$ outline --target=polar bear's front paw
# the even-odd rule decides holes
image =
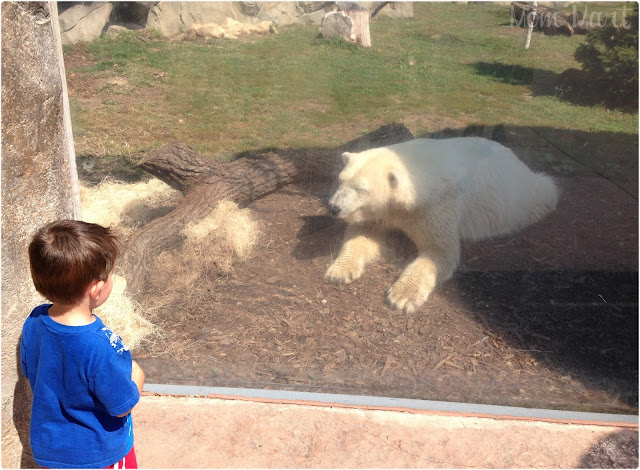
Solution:
[[[348,284],[357,279],[360,278],[363,272],[363,267],[355,263],[347,263],[336,260],[328,269],[325,274],[325,279],[331,282],[339,284],[341,283]]]
[[[400,279],[394,283],[387,293],[387,300],[391,306],[399,310],[402,310],[407,313],[412,313],[425,303],[429,296],[430,290],[424,287],[417,285],[409,279]]]

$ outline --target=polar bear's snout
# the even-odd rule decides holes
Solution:
[[[333,204],[330,200],[329,205],[329,211],[330,215],[334,217],[338,217],[341,211],[341,208],[335,204]]]
[[[342,211],[341,200],[344,199],[343,195],[344,191],[341,188],[332,196],[328,203],[329,213],[334,217],[339,217]]]
[[[329,201],[329,213],[334,217],[339,217],[344,216],[344,209],[350,205],[349,200],[351,199],[349,196],[350,192],[347,187],[341,186],[334,194]]]
[[[362,204],[358,195],[358,192],[349,186],[343,185],[336,191],[329,201],[328,205],[330,214],[335,217],[343,219],[347,218],[351,214],[359,208]]]

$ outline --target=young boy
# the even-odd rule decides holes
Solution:
[[[130,411],[138,403],[144,382],[144,374],[118,335],[110,331],[92,311],[104,303],[111,293],[114,264],[119,253],[119,242],[110,230],[99,225],[70,220],[62,220],[46,225],[37,231],[28,247],[31,273],[36,290],[52,302],[35,308],[24,323],[21,341],[21,366],[33,393],[30,440],[35,461],[41,466],[51,468],[116,468],[137,468]]]

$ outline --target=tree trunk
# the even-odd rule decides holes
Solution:
[[[129,293],[133,295],[144,289],[147,271],[154,257],[161,252],[178,247],[181,241],[181,231],[189,221],[204,219],[222,199],[232,200],[242,207],[288,184],[306,180],[334,180],[342,168],[341,154],[346,151],[355,152],[410,140],[414,137],[403,124],[390,124],[337,148],[301,150],[286,149],[248,156],[226,163],[205,159],[187,146],[179,143],[173,143],[151,153],[139,162],[140,167],[184,193],[185,197],[173,211],[165,216],[154,220],[132,234],[128,241],[121,264],[128,286]]]
[[[366,8],[362,10],[350,10],[345,13],[352,19],[353,25],[352,34],[355,35],[355,44],[362,47],[371,47],[371,43],[369,23],[369,12]]]

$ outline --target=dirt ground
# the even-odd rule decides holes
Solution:
[[[326,207],[331,185],[291,185],[248,206],[261,226],[261,240],[252,258],[236,265],[229,277],[208,279],[153,315],[159,331],[133,355],[146,372],[148,383],[181,384],[328,392],[633,414],[638,412],[638,147],[637,136],[599,135],[553,129],[510,128],[479,129],[462,126],[451,134],[475,133],[503,141],[534,169],[547,171],[558,179],[563,192],[558,210],[547,219],[511,237],[464,245],[461,265],[454,277],[436,290],[424,307],[414,314],[403,314],[385,305],[385,294],[416,250],[402,234],[390,233],[386,260],[372,265],[361,279],[348,286],[331,285],[323,279],[324,272],[340,248],[345,225],[329,216]],[[79,155],[80,179],[92,184],[111,171],[96,161],[86,170]],[[79,96],[88,84],[70,78],[70,96]],[[139,173],[120,168],[114,177],[139,178]],[[154,299],[141,297],[143,307]]]
[[[323,195],[310,188],[288,187],[249,206],[260,221],[264,234],[254,257],[236,267],[234,274],[225,281],[212,280],[212,287],[186,293],[184,301],[168,306],[155,319],[167,329],[137,355],[149,382],[316,391],[580,410],[633,413],[637,408],[637,274],[620,260],[617,267],[603,268],[597,259],[575,259],[566,246],[567,222],[579,216],[573,203],[582,203],[580,188],[596,186],[600,180],[563,181],[564,201],[555,216],[513,238],[465,246],[462,267],[454,278],[439,288],[422,310],[408,316],[384,305],[384,294],[416,251],[400,233],[389,237],[390,259],[371,267],[360,281],[348,286],[335,286],[323,280],[323,273],[339,249],[344,226],[326,215]],[[631,225],[613,233],[617,238],[599,240],[615,247],[629,243]],[[577,226],[569,232],[577,238],[596,227]],[[625,210],[635,210],[633,202]]]

